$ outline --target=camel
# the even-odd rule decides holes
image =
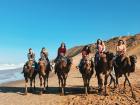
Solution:
[[[130,73],[135,72],[135,69],[137,60],[137,56],[136,55],[132,55],[128,57],[124,56],[119,56],[119,59],[121,60],[116,60],[115,62],[117,63],[114,63],[114,67],[116,79],[116,84],[118,88],[119,86],[119,80],[118,82],[119,76],[120,78],[123,74],[125,78],[124,84],[124,88],[125,90],[126,83],[127,81],[129,85],[131,90],[132,96],[134,99],[135,97],[135,93],[134,95],[133,89],[130,82],[128,78],[129,75],[130,77]]]
[[[32,82],[34,82],[34,91],[35,89],[35,78],[38,72],[37,73],[37,69],[36,71],[34,67],[32,67],[32,66],[34,62],[34,61],[31,60],[29,61],[25,64],[23,68],[23,72],[25,80],[25,95],[27,95],[28,91],[27,87],[28,89],[28,80],[30,80],[30,89],[32,92]]]
[[[94,65],[92,59],[84,58],[86,59],[82,59],[82,63],[80,69],[79,67],[80,72],[82,75],[83,80],[85,89],[85,93],[87,96],[88,92],[88,91],[90,80],[94,72]]]
[[[59,88],[61,88],[61,94],[59,95],[64,95],[65,91],[64,93],[64,89],[66,85],[66,80],[68,76],[68,74],[71,68],[72,63],[72,59],[67,58],[65,57],[61,57],[57,63],[55,65],[55,72],[57,75],[58,76]]]

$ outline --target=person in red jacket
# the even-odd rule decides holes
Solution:
[[[61,43],[61,45],[58,49],[58,53],[56,58],[55,61],[56,62],[57,61],[62,57],[66,57],[66,50],[67,52],[65,43]]]
[[[61,45],[58,49],[58,56],[65,56],[66,54],[66,47],[65,43],[61,43]]]

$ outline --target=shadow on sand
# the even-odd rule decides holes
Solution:
[[[24,95],[24,92],[25,88],[23,87],[0,87],[0,93],[16,93],[22,95]],[[80,94],[84,94],[84,90],[83,86],[75,86],[73,87],[66,87],[65,90],[65,95],[71,95]],[[60,94],[60,92],[61,92],[59,87],[48,87],[45,93],[46,94]],[[34,94],[39,94],[40,92],[40,88],[37,87],[35,90],[34,89],[32,93],[28,87],[28,92]],[[93,89],[95,90],[91,92],[91,91],[88,93],[96,93],[96,89]]]

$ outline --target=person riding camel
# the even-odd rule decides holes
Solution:
[[[115,61],[116,59],[116,63],[118,66],[120,62],[121,64],[121,60],[122,62],[125,57],[126,53],[126,46],[124,41],[123,40],[119,40],[118,43],[118,45],[116,47],[116,57]]]
[[[85,48],[82,49],[82,59],[81,59],[79,64],[77,68],[80,68],[82,65],[83,60],[90,58],[89,57],[90,52],[91,53],[90,47],[87,45],[83,47]]]
[[[37,70],[37,62],[35,60],[35,54],[32,49],[33,48],[29,48],[29,51],[27,55],[28,60],[25,64],[26,67],[30,61],[33,61],[32,66],[33,69],[34,67],[34,70]],[[30,76],[31,78],[32,74],[32,72]],[[23,72],[24,72],[24,71],[23,70]]]
[[[43,47],[40,53],[40,57],[42,57],[38,60],[40,61],[44,61],[45,64],[48,70],[49,68],[50,72],[51,70],[50,62],[48,58],[48,53],[45,47]]]
[[[48,54],[48,53],[45,47],[43,47],[40,53],[40,58],[41,56],[40,60],[44,61],[45,63],[49,63]]]
[[[29,53],[27,55],[28,59],[27,63],[26,63],[27,65],[28,61],[33,61],[32,67],[36,69],[34,70],[37,70],[37,62],[35,60],[35,54],[32,49],[31,47],[29,50]]]
[[[65,43],[61,43],[61,45],[58,49],[57,58],[56,57],[55,62],[59,61],[61,57],[67,58],[66,57],[66,50],[67,52]]]
[[[35,54],[31,48],[30,47],[29,51],[28,55],[27,53],[28,61],[32,60],[30,61],[35,61]]]
[[[100,39],[98,39],[97,42],[96,49],[95,60],[95,64],[96,66],[99,60],[100,60],[100,56],[105,52],[106,48],[104,42]]]

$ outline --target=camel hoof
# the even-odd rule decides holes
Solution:
[[[43,94],[47,93],[46,92],[46,90],[43,90]]]
[[[64,96],[64,93],[61,93],[60,96]]]
[[[107,93],[103,94],[106,96],[109,96],[109,94]]]
[[[136,100],[136,96],[133,92],[132,97],[135,101]]]
[[[49,87],[46,87],[46,91],[48,88]]]
[[[44,94],[43,93],[42,90],[39,94],[40,95]]]
[[[27,95],[27,92],[25,92],[24,95]]]

